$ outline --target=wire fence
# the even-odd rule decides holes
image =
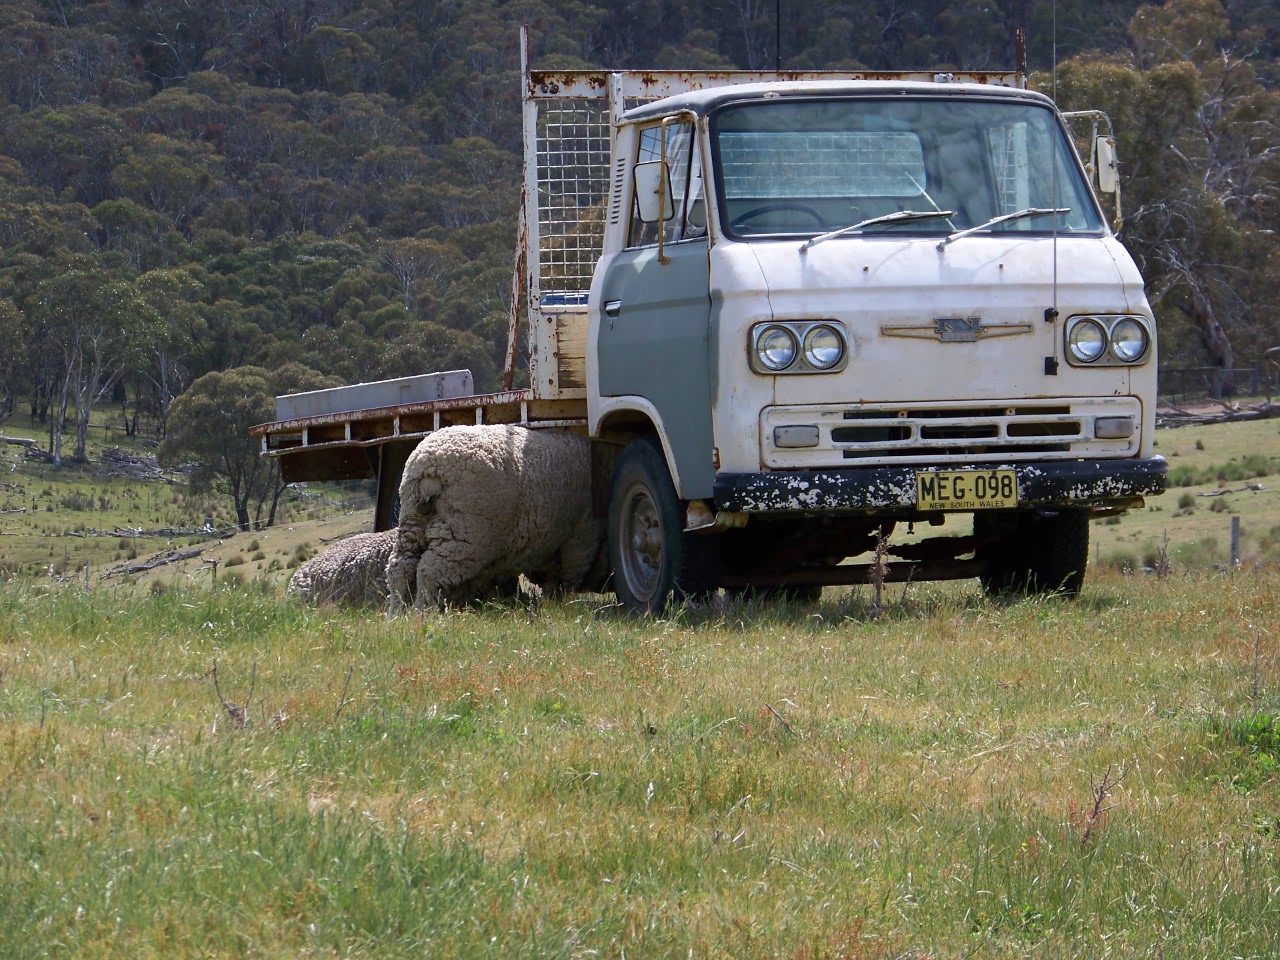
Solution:
[[[1179,404],[1205,399],[1228,400],[1250,397],[1272,397],[1280,394],[1280,370],[1273,364],[1259,365],[1251,367],[1224,368],[1220,367],[1165,367],[1158,371],[1158,396],[1163,400]]]

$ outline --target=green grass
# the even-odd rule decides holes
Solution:
[[[1275,419],[1162,430],[1157,432],[1155,453],[1165,456],[1169,464],[1169,493],[1148,500],[1146,507],[1118,517],[1095,521],[1091,526],[1094,559],[1118,569],[1140,570],[1153,568],[1167,536],[1167,551],[1175,571],[1211,571],[1229,561],[1232,515],[1239,516],[1242,529],[1241,559],[1244,566],[1280,563],[1280,424]]]
[[[972,586],[912,587],[874,620],[864,591],[811,606],[727,602],[649,622],[624,618],[601,598],[404,618],[301,608],[260,586],[133,596],[0,586],[0,934],[5,957],[588,956],[647,957],[1274,956],[1280,949],[1280,829],[1275,762],[1280,575],[1263,572],[1232,577],[1092,577],[1080,602],[986,603]],[[213,663],[223,698],[249,709],[241,727],[214,690]],[[1099,800],[1094,789],[1108,773],[1124,777]]]

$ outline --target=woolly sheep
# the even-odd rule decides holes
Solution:
[[[387,583],[393,607],[414,603],[420,610],[446,602],[468,602],[523,573],[544,588],[602,588],[608,572],[603,522],[592,518],[590,444],[584,437],[565,431],[534,430],[508,425],[447,427],[425,438],[407,460],[400,485],[400,525],[387,569]]]
[[[395,542],[396,530],[360,534],[338,542],[322,553],[301,565],[290,580],[287,593],[309,602],[322,602],[356,606],[382,604],[387,598],[386,568]]]

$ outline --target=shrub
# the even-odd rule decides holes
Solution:
[[[1102,566],[1107,569],[1126,574],[1134,574],[1139,568],[1138,558],[1133,553],[1116,553],[1103,558]]]
[[[1178,500],[1178,508],[1187,512],[1193,512],[1195,508],[1195,498],[1193,494],[1189,493],[1183,493]]]
[[[1194,543],[1182,544],[1175,548],[1174,552],[1179,562],[1189,567],[1205,569],[1212,566],[1219,553],[1220,548],[1217,538],[1212,536],[1207,536]]]
[[[226,560],[225,565],[228,568],[242,565],[247,562],[243,554],[237,554]]]
[[[82,511],[93,510],[95,503],[95,498],[90,494],[74,490],[68,493],[63,494],[59,501],[60,505],[65,509],[73,511]]]
[[[1267,477],[1272,471],[1272,463],[1266,455],[1261,453],[1252,453],[1245,457],[1242,463],[1243,470],[1246,478],[1255,477]]]

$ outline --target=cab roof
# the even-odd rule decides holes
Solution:
[[[977,98],[1038,103],[1053,108],[1055,103],[1048,96],[1033,91],[995,84],[940,81],[826,80],[777,81],[734,84],[681,93],[632,108],[623,115],[622,123],[631,123],[687,111],[702,117],[725,103],[787,98],[891,97],[898,96],[934,99],[957,98]]]

